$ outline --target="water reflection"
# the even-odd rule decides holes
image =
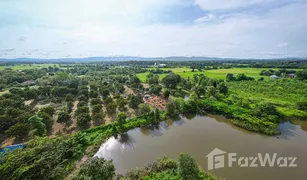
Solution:
[[[301,120],[293,120],[290,122],[296,125],[298,125],[302,128],[301,129],[307,132],[307,121]]]
[[[289,138],[291,137],[299,135],[297,134],[298,126],[294,125],[289,122],[283,122],[285,123],[281,123],[278,127],[278,128],[281,132],[281,134],[277,136],[277,138],[281,138],[287,140],[291,139]]]
[[[169,120],[162,122],[157,126],[153,126],[138,128],[129,131],[116,139],[112,137],[102,144],[95,156],[112,159],[116,168],[116,172],[121,174],[137,167],[141,167],[163,156],[174,158],[183,152],[189,153],[193,155],[200,166],[205,170],[207,169],[207,162],[206,155],[216,147],[226,152],[234,152],[246,156],[253,156],[259,152],[268,153],[276,153],[281,154],[286,157],[298,157],[300,167],[284,169],[276,168],[238,168],[222,168],[210,173],[216,173],[217,176],[229,179],[245,180],[247,176],[251,180],[263,179],[304,179],[305,175],[305,167],[307,167],[307,143],[306,145],[307,134],[298,126],[288,122],[280,124],[279,128],[282,132],[280,136],[272,137],[244,130],[233,125],[224,117],[214,115],[202,116],[196,115],[192,120],[182,117],[178,120]]]

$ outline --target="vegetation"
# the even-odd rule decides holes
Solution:
[[[74,179],[97,179],[98,176],[110,179],[115,177],[114,167],[110,161],[95,158],[91,158],[79,168],[75,169],[75,164],[83,155],[87,153],[86,149],[101,143],[105,139],[125,132],[136,127],[153,126],[169,117],[176,117],[181,114],[206,112],[220,114],[230,118],[233,124],[245,129],[270,135],[274,135],[280,133],[277,128],[280,122],[292,119],[307,119],[306,73],[307,63],[303,61],[206,61],[199,61],[165,62],[168,68],[152,68],[153,61],[128,61],[123,62],[83,63],[52,65],[36,65],[6,64],[0,72],[0,133],[10,137],[30,140],[25,142],[26,148],[9,152],[1,159],[0,170],[0,177],[4,179],[63,179],[72,173]],[[160,160],[144,169],[131,172],[120,177],[126,179],[215,179],[200,170],[191,156],[187,155],[180,155],[177,161],[165,159]],[[55,127],[54,120],[61,123],[63,131],[51,132]],[[279,79],[268,78],[271,75],[278,75]],[[152,102],[151,96],[158,97],[156,102]]]

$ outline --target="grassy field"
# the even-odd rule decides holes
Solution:
[[[245,99],[255,100],[258,102],[269,102],[275,104],[278,110],[283,114],[288,117],[307,117],[307,112],[296,109],[295,105],[298,102],[306,101],[307,97],[306,88],[307,90],[307,82],[303,81],[291,80],[287,79],[281,80],[272,80],[270,79],[265,81],[252,81],[230,82],[228,83],[230,91],[235,94]]]
[[[211,78],[222,79],[226,79],[226,76],[228,73],[237,74],[243,73],[248,76],[256,78],[262,77],[266,78],[268,78],[264,76],[260,76],[259,73],[263,70],[267,70],[264,68],[241,68],[223,69],[209,70],[205,70],[202,72],[191,72],[191,69],[189,68],[160,68],[163,70],[170,70],[175,73],[179,75],[184,78],[191,77],[189,78],[193,77],[194,74],[203,74]],[[146,76],[150,73],[148,72],[144,73],[141,73],[137,74],[138,78],[140,78],[141,81],[144,82],[146,81]],[[159,74],[160,79],[164,78],[167,74]]]
[[[59,65],[57,64],[20,64],[18,65],[4,66],[0,66],[0,70],[6,69],[7,68],[11,68],[13,70],[23,70],[37,68],[48,68],[49,66],[54,67],[54,66],[59,67]]]

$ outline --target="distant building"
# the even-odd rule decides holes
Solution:
[[[294,78],[295,76],[295,74],[287,74],[287,77],[290,78]]]
[[[275,75],[271,75],[270,78],[274,79],[278,79],[279,77]]]
[[[161,68],[165,67],[167,65],[165,64],[156,63],[155,62],[154,67]]]

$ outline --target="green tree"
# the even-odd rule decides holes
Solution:
[[[117,104],[120,111],[121,109],[123,111],[124,110],[126,105],[127,105],[127,100],[125,98],[121,97],[120,96],[117,100]]]
[[[199,175],[199,170],[195,160],[191,155],[187,154],[180,154],[178,158],[178,170],[180,177],[184,180],[199,180],[201,179]]]
[[[89,114],[88,113],[84,113],[82,114],[78,114],[77,119],[77,126],[80,127],[84,127],[88,126],[91,120],[91,118]]]
[[[29,121],[31,132],[30,130],[29,135],[33,137],[34,136],[42,136],[46,135],[46,126],[43,122],[43,119],[39,117],[36,115],[31,117],[30,116]]]
[[[159,95],[162,89],[162,86],[160,85],[151,85],[149,88],[149,92],[154,94]]]
[[[71,113],[74,105],[73,102],[69,101],[68,103],[67,101],[67,109],[68,113]]]
[[[115,113],[116,111],[117,106],[115,102],[112,102],[108,104],[106,108],[107,112],[110,113]]]
[[[102,111],[102,105],[101,104],[97,104],[97,105],[92,106],[92,113],[94,114],[103,112]]]
[[[224,82],[222,82],[218,84],[217,88],[219,92],[223,94],[227,94],[228,91],[228,87],[226,83]]]
[[[118,123],[121,130],[123,129],[123,125],[125,124],[127,117],[126,113],[122,112],[119,112],[117,115],[116,120]]]
[[[139,104],[138,107],[138,115],[145,115],[149,114],[152,110],[150,105],[142,103],[143,104]]]
[[[57,122],[60,123],[66,123],[70,120],[70,116],[68,112],[64,111],[60,111],[62,112],[59,112]]]
[[[55,107],[53,106],[45,106],[47,107],[43,107],[39,109],[39,112],[44,112],[50,115],[50,116],[54,116],[53,115],[55,111]]]
[[[115,175],[115,168],[111,161],[108,161],[102,158],[94,157],[88,160],[81,166],[80,170],[77,174],[77,175],[73,177],[73,180],[99,180],[97,179],[106,180],[112,180],[112,179]]]
[[[138,94],[136,95],[130,95],[129,99],[128,97],[129,101],[129,107],[133,109],[139,108],[138,107],[138,105],[142,103],[143,99],[142,101],[142,97]]]
[[[53,120],[51,116],[45,112],[41,112],[41,111],[37,113],[37,116],[41,118],[42,118],[42,122],[46,125],[46,129],[49,130],[51,130],[53,124]]]
[[[170,95],[170,91],[167,89],[166,88],[163,92],[163,95],[165,99],[168,99]]]
[[[27,124],[20,123],[16,123],[18,124],[15,124],[9,128],[9,129],[5,131],[5,134],[9,136],[10,137],[14,137],[18,138],[23,136],[27,134],[28,134],[29,128]]]
[[[178,74],[170,73],[162,79],[162,83],[164,84],[165,88],[168,88],[175,89],[180,82],[181,81],[181,77]]]
[[[100,98],[94,98],[92,99],[91,100],[91,105],[103,104],[102,103],[102,102]]]

